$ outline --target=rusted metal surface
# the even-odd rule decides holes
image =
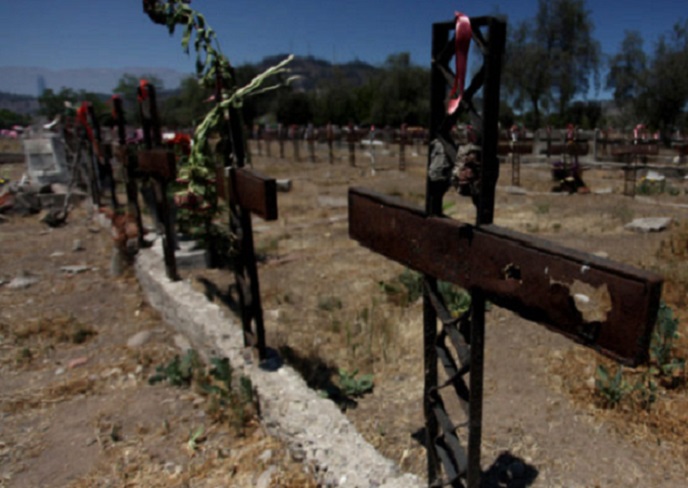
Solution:
[[[155,87],[146,81],[138,86],[139,115],[141,120],[145,150],[138,151],[136,177],[146,175],[152,177],[153,182],[157,187],[157,198],[155,204],[163,231],[162,243],[166,273],[170,280],[175,281],[180,279],[177,270],[175,252],[176,232],[172,220],[167,193],[167,184],[176,177],[176,167],[174,153],[161,148],[162,141],[156,101]]]
[[[138,158],[137,169],[138,173],[156,177],[169,181],[176,179],[176,163],[174,153],[165,149],[151,149],[147,150],[142,150],[138,152]]]
[[[244,167],[242,168],[229,168],[230,191],[226,190],[228,181],[221,169],[217,173],[217,183],[218,195],[225,200],[229,197],[231,203],[238,205],[267,221],[275,221],[278,217],[278,213],[276,183],[275,179],[263,175],[255,170]]]
[[[532,154],[533,150],[533,145],[530,143],[520,143],[518,142],[513,144],[511,143],[500,143],[498,147],[498,155],[519,154]]]
[[[628,145],[621,145],[613,146],[611,150],[612,156],[632,156],[653,155],[657,155],[659,151],[658,145],[654,144],[640,144],[636,145],[630,144]]]
[[[587,142],[575,142],[577,143],[555,144],[550,144],[548,149],[549,155],[563,155],[563,154],[575,156],[583,156],[589,154],[589,146]]]
[[[540,323],[625,364],[636,365],[646,360],[650,337],[659,303],[662,281],[659,275],[550,243],[542,239],[491,225],[475,227],[443,217],[429,217],[419,208],[410,206],[398,200],[361,189],[351,189],[349,193],[349,231],[351,237],[372,250],[421,272],[472,290],[482,290],[489,300],[526,318]]]
[[[128,212],[133,215],[138,229],[138,243],[141,248],[144,245],[142,216],[140,207],[138,201],[138,187],[135,176],[136,158],[127,150],[126,135],[126,126],[122,99],[118,96],[112,96],[112,113],[117,130],[117,138],[118,144],[115,148],[114,152],[122,167],[126,191]]]

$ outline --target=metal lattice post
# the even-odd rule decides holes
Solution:
[[[254,246],[252,224],[250,211],[230,199],[228,203],[229,209],[229,228],[236,241],[238,256],[234,263],[233,269],[239,298],[240,311],[244,337],[244,345],[248,347],[256,347],[260,361],[267,357],[262,306]],[[236,178],[232,177],[232,171],[244,167],[246,158],[245,141],[240,112],[235,107],[229,107],[223,116],[226,123],[223,129],[225,133],[223,153],[224,166],[229,169],[229,193],[237,195]],[[222,81],[219,77],[219,69],[216,91],[216,98],[219,104],[222,99]]]
[[[461,488],[461,479],[466,478],[469,488],[478,488],[482,473],[480,464],[481,450],[485,309],[486,297],[478,290],[471,290],[472,305],[469,330],[463,329],[464,341],[470,345],[470,359],[461,368],[466,372],[470,371],[468,392],[469,413],[468,455],[464,454],[460,446],[450,449],[458,440],[454,428],[446,419],[440,436],[440,422],[438,418],[438,352],[447,357],[441,360],[446,368],[457,369],[442,345],[438,343],[437,327],[438,311],[431,301],[442,301],[433,290],[437,290],[437,279],[425,275],[424,324],[425,377],[424,396],[428,455],[428,479],[431,486],[444,482]],[[483,55],[483,66],[466,92],[466,100],[461,107],[473,107],[471,98],[479,86],[483,87],[481,169],[478,195],[472,195],[476,209],[476,226],[492,224],[496,183],[499,175],[499,161],[497,156],[499,96],[501,61],[505,42],[506,26],[504,22],[494,18],[478,18],[471,21]],[[455,161],[457,148],[450,131],[458,116],[447,116],[445,105],[448,88],[447,81],[451,73],[449,62],[455,54],[451,49],[453,40],[448,39],[455,23],[438,23],[433,26],[430,141],[438,141],[450,161]],[[428,150],[428,179],[426,185],[426,211],[429,216],[441,215],[443,197],[448,185],[446,181],[432,179],[433,150]],[[449,480],[439,481],[439,459]],[[485,40],[480,31],[480,27],[487,27],[489,36]],[[456,384],[457,392],[463,392],[466,386]],[[439,415],[448,415],[443,410]]]

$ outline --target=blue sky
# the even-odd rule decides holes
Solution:
[[[375,64],[381,64],[390,53],[409,51],[415,64],[429,64],[430,30],[432,22],[450,20],[455,9],[474,16],[499,12],[507,16],[510,23],[534,17],[538,0],[472,0],[460,1],[438,0],[365,0],[193,0],[191,6],[204,13],[210,25],[216,30],[224,52],[235,65],[256,61],[267,55],[291,52],[300,55],[313,55],[330,61],[343,62],[358,59]],[[53,69],[69,68],[132,67],[164,67],[186,72],[193,72],[194,58],[183,54],[177,38],[170,38],[163,26],[153,24],[142,11],[141,0],[0,0],[0,17],[3,21],[0,50],[0,66],[35,66]],[[587,0],[595,27],[594,35],[601,42],[604,53],[613,53],[618,49],[625,30],[639,30],[644,37],[646,50],[651,50],[659,35],[670,31],[675,22],[688,17],[688,0]]]

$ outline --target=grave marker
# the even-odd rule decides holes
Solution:
[[[224,147],[222,166],[217,168],[218,195],[229,203],[229,231],[236,238],[238,258],[233,261],[233,268],[238,294],[245,346],[256,348],[260,360],[266,359],[267,355],[263,315],[252,228],[251,213],[255,214],[267,221],[276,220],[278,216],[276,184],[275,179],[264,176],[256,171],[245,167],[245,144],[239,111],[234,107],[230,107],[224,112],[223,139],[226,143]],[[216,101],[222,101],[222,81],[218,75],[216,93]],[[295,137],[294,144],[299,143]]]
[[[126,122],[123,107],[123,102],[120,96],[112,96],[112,113],[117,129],[118,150],[117,155],[123,170],[127,200],[128,212],[133,215],[139,231],[138,240],[139,247],[143,246],[143,228],[141,212],[138,200],[138,187],[136,181],[136,158],[131,155],[127,149],[126,132]]]
[[[492,225],[496,184],[498,176],[498,120],[501,61],[505,42],[506,24],[492,17],[472,18],[458,14],[454,22],[434,24],[433,30],[430,140],[441,142],[447,163],[454,164],[457,146],[450,133],[461,111],[467,109],[477,113],[471,97],[482,87],[482,151],[477,194],[471,195],[476,206],[476,225],[462,224],[442,215],[443,197],[450,183],[430,171],[434,158],[429,154],[425,210],[414,208],[398,200],[355,188],[349,190],[349,235],[368,248],[424,274],[424,407],[429,486],[446,485],[475,488],[481,486],[482,474],[480,460],[482,418],[485,306],[488,299],[529,319],[541,322],[554,330],[627,364],[637,364],[645,360],[661,292],[661,278],[654,274],[549,243],[543,240]],[[467,39],[477,44],[483,56],[483,64],[467,89],[452,101],[458,109],[447,114],[445,107],[448,84],[457,86],[463,68],[457,60],[455,75],[448,62],[468,52]],[[457,318],[451,316],[438,289],[438,279],[464,286],[471,292],[471,311]],[[441,391],[449,387],[456,393],[468,415],[468,453],[462,448],[458,435],[459,426],[446,411]],[[438,362],[443,365],[448,379],[441,385],[438,380]],[[446,477],[440,478],[440,464]],[[464,378],[470,372],[468,385]]]
[[[156,102],[156,94],[154,86],[142,79],[138,91],[139,111],[142,125],[145,149],[138,151],[135,172],[136,178],[147,177],[152,180],[155,194],[155,210],[163,230],[162,243],[166,273],[169,279],[175,281],[180,279],[177,271],[175,253],[176,237],[169,206],[170,205],[167,194],[168,183],[176,179],[176,165],[174,153],[162,148],[162,140]],[[139,233],[143,235],[143,229],[139,227]]]

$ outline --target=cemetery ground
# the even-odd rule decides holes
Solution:
[[[214,420],[218,413],[196,389],[147,384],[158,365],[167,364],[179,351],[174,335],[146,303],[131,272],[116,280],[108,275],[111,246],[107,232],[94,225],[83,207],[72,213],[66,226],[50,230],[35,217],[14,217],[0,225],[1,256],[0,279],[10,281],[24,271],[39,281],[24,289],[0,288],[0,359],[2,392],[0,396],[0,484],[19,486],[215,486],[229,470],[237,480],[232,486],[249,486],[273,465],[284,481],[273,486],[309,486],[310,481],[282,447],[250,419],[239,433],[229,420]],[[349,166],[344,147],[331,166],[324,151],[313,164],[302,151],[302,162],[253,154],[254,168],[269,176],[292,179],[292,191],[278,194],[280,219],[269,223],[253,218],[268,346],[278,351],[316,389],[338,402],[366,439],[404,470],[423,476],[426,462],[422,439],[422,304],[412,292],[414,277],[402,267],[363,248],[347,237],[347,187],[362,186],[423,205],[426,156],[413,156],[407,148],[407,172],[398,171],[396,156],[377,153],[375,175],[371,174],[370,158],[359,151],[356,168]],[[595,388],[596,368],[602,362],[614,373],[616,367],[595,353],[497,307],[490,307],[486,319],[486,360],[483,429],[483,466],[486,470],[505,452],[518,458],[537,471],[534,487],[682,486],[688,476],[688,394],[684,376],[657,381],[654,403],[643,406],[638,389],[611,408]],[[681,321],[674,355],[688,357],[686,294],[688,287],[687,184],[681,178],[667,180],[664,193],[624,197],[622,170],[589,169],[584,176],[592,194],[552,194],[549,169],[542,161],[521,166],[522,191],[509,188],[510,166],[503,163],[496,201],[495,224],[523,232],[533,233],[567,246],[659,272],[665,276],[664,299]],[[233,277],[226,269],[181,269],[181,276],[222,306]],[[663,232],[635,233],[623,226],[638,217],[672,217],[673,223]],[[448,194],[446,214],[472,223],[474,212],[469,200]],[[356,397],[356,378],[373,374],[373,391]],[[628,383],[635,384],[648,368],[624,369]],[[86,265],[88,269],[75,275],[60,271],[61,266]],[[140,331],[151,331],[142,345],[126,345]],[[342,377],[355,387],[346,395]],[[84,250],[73,251],[77,238]]]
[[[175,387],[164,381],[151,386],[148,381],[160,366],[170,365],[175,355],[186,357],[187,341],[167,328],[156,311],[147,305],[131,268],[119,278],[110,277],[111,239],[109,231],[94,222],[84,204],[70,214],[67,225],[52,229],[39,221],[39,216],[11,216],[0,224],[0,393],[0,487],[134,487],[233,486],[251,488],[258,486],[315,487],[315,483],[302,464],[294,460],[282,443],[262,430],[249,403],[240,408],[220,407],[218,398],[203,392],[195,378],[190,387]],[[24,164],[0,164],[0,175],[17,182],[24,169]]]

